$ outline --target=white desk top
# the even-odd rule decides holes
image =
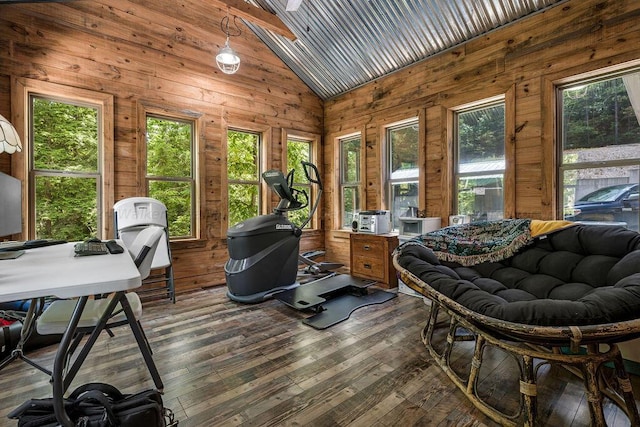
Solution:
[[[127,250],[120,254],[110,254],[78,257],[74,257],[74,243],[61,244],[26,250],[24,254],[16,259],[0,260],[0,302],[4,302],[50,296],[66,298],[132,289],[141,286],[140,274]]]

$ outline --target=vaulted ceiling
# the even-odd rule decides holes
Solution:
[[[322,99],[327,100],[362,85],[533,14],[543,12],[568,0],[206,0],[214,6],[230,7],[230,13],[243,19],[246,25],[297,75]],[[0,0],[0,4],[15,3],[63,2],[71,0]],[[298,4],[296,11],[287,11],[287,4]]]
[[[249,2],[277,15],[296,37],[293,41],[246,20],[246,23],[259,38],[297,74],[317,95],[326,100],[479,36],[528,16],[558,5],[565,0],[303,0],[296,11],[286,11],[287,0],[249,0]]]

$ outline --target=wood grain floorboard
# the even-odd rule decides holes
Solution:
[[[225,287],[213,287],[180,296],[176,304],[160,301],[145,304],[142,323],[154,353],[154,357],[165,385],[164,404],[174,411],[182,426],[341,426],[358,427],[427,426],[492,427],[496,425],[471,404],[427,354],[420,340],[420,332],[426,320],[429,307],[420,299],[402,294],[388,302],[359,309],[348,320],[325,330],[315,330],[301,322],[311,314],[293,310],[274,300],[252,305],[243,305],[228,300]],[[154,386],[129,330],[124,327],[115,329],[115,337],[101,336],[70,389],[87,382],[99,381],[112,383],[128,394]],[[561,368],[544,366],[539,372],[539,410],[543,425],[576,427],[590,424],[582,383]],[[8,412],[28,399],[51,396],[51,387],[45,375],[23,362],[15,361],[0,373],[0,426],[17,425],[5,417]],[[483,399],[514,409],[518,383],[512,379],[516,364],[499,351],[487,351],[479,378]],[[465,342],[452,356],[452,368],[464,376],[470,363],[473,345]],[[617,407],[607,403],[606,413],[609,426],[628,427],[629,421]],[[30,357],[48,367],[52,367],[55,345],[28,353]],[[640,389],[640,379],[632,377],[634,389]]]

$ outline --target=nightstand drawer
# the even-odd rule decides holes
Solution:
[[[384,282],[385,278],[384,263],[379,260],[364,256],[354,256],[354,263],[351,267],[353,274],[357,276],[365,276],[368,278],[379,280]]]
[[[370,254],[377,257],[384,251],[384,242],[377,240],[365,239],[367,240],[356,240],[354,243],[354,250],[359,254]]]

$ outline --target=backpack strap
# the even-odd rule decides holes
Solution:
[[[118,401],[123,399],[125,395],[112,385],[104,383],[94,382],[96,383],[88,383],[80,386],[73,391],[69,396],[69,400],[75,400],[79,399],[82,394],[91,391],[96,391],[100,392],[105,395],[113,401]]]
[[[90,390],[81,394],[79,398],[73,403],[77,410],[83,413],[83,407],[89,406],[91,409],[96,410],[100,408],[104,409],[105,414],[110,426],[115,426],[120,425],[113,409],[112,403],[106,395],[100,391],[96,390]]]

